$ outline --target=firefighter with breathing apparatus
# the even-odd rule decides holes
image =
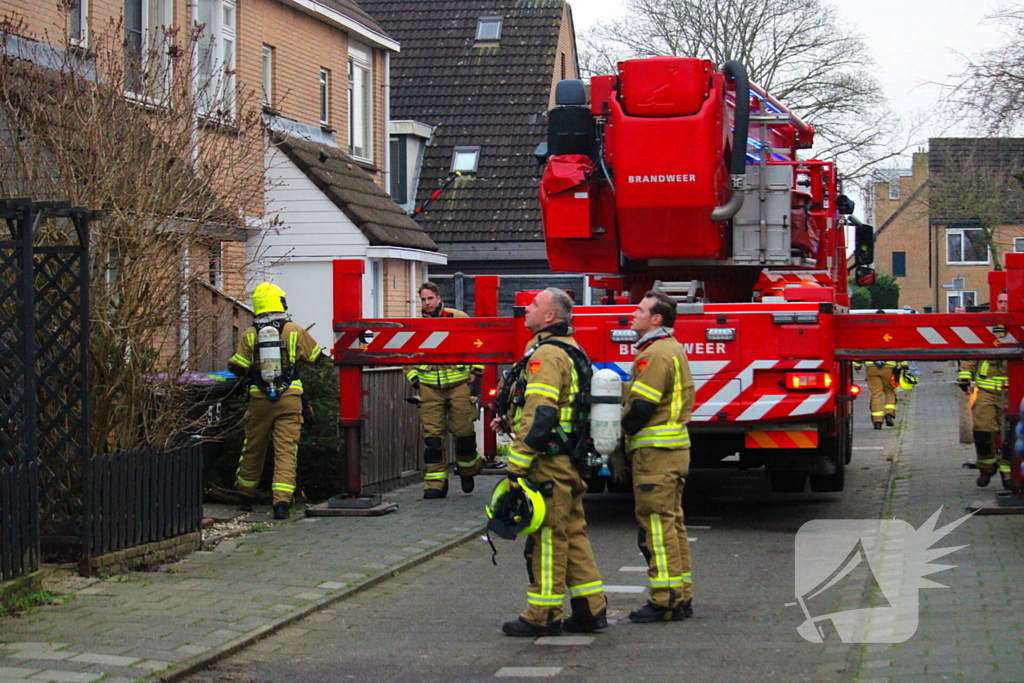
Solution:
[[[496,432],[505,420],[513,432],[506,481],[499,484],[488,507],[489,531],[508,537],[528,533],[524,554],[528,570],[527,608],[517,620],[506,622],[501,629],[507,635],[517,637],[557,636],[564,632],[595,632],[607,626],[606,603],[602,582],[587,535],[582,499],[588,488],[573,458],[579,451],[573,411],[580,409],[581,373],[591,373],[590,363],[574,339],[570,326],[572,302],[566,293],[553,287],[538,293],[526,310],[525,327],[534,333],[523,357],[503,380],[503,393],[512,397],[495,408],[499,416],[490,425]],[[568,596],[572,615],[563,620],[563,603]]]
[[[274,467],[272,487],[274,519],[284,519],[288,517],[296,486],[297,448],[302,424],[312,414],[303,407],[303,387],[297,371],[299,362],[313,363],[325,357],[321,349],[307,331],[292,321],[288,314],[285,292],[273,283],[263,282],[255,288],[252,299],[255,316],[252,326],[242,334],[236,352],[229,361],[229,370],[248,381],[250,401],[243,420],[245,440],[234,487],[244,497],[243,509],[251,509],[263,468],[267,448],[272,441],[274,449]]]

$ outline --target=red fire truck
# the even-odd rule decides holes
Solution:
[[[577,338],[596,365],[627,374],[634,354],[631,314],[644,291],[659,288],[679,301],[675,335],[686,350],[697,387],[691,429],[693,466],[712,466],[738,457],[738,467],[765,467],[775,491],[803,491],[841,491],[851,454],[854,387],[850,360],[859,359],[1020,358],[1024,327],[1024,254],[1008,254],[1007,270],[990,274],[990,289],[1011,288],[1011,314],[850,315],[846,231],[853,226],[857,279],[872,280],[873,229],[854,219],[852,203],[840,193],[834,163],[800,159],[797,151],[812,147],[815,130],[747,78],[744,66],[732,61],[718,67],[708,60],[656,57],[621,62],[616,74],[591,78],[589,94],[581,81],[562,81],[556,88],[556,107],[549,112],[549,140],[537,151],[545,164],[540,190],[547,253],[552,271],[592,274],[591,285],[605,291],[601,304],[574,308]],[[517,318],[497,318],[497,278],[477,278],[477,317],[463,320],[360,320],[359,262],[336,263],[335,362],[342,367],[342,426],[356,431],[359,425],[360,365],[467,361],[495,364],[515,361],[530,335]]]

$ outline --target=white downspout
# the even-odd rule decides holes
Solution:
[[[384,167],[382,175],[383,188],[390,196],[390,181],[391,169],[390,146],[390,53],[384,49],[384,81],[383,86],[384,108],[384,117],[383,126],[384,134],[383,138],[384,160]]]

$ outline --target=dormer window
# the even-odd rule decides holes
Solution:
[[[478,19],[477,29],[475,38],[477,42],[498,42],[501,36],[502,22],[502,16],[485,16]]]
[[[476,174],[480,151],[480,146],[458,146],[454,148],[451,170],[453,172],[459,172],[463,174]]]

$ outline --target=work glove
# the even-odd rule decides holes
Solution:
[[[411,380],[411,384],[414,389],[418,389],[420,385],[419,379],[418,378],[414,378]]]
[[[969,388],[970,382],[967,380],[959,380],[956,385],[965,393],[969,393]]]
[[[309,426],[315,426],[317,422],[314,409],[310,402],[309,402],[303,394],[302,409],[303,424]]]

